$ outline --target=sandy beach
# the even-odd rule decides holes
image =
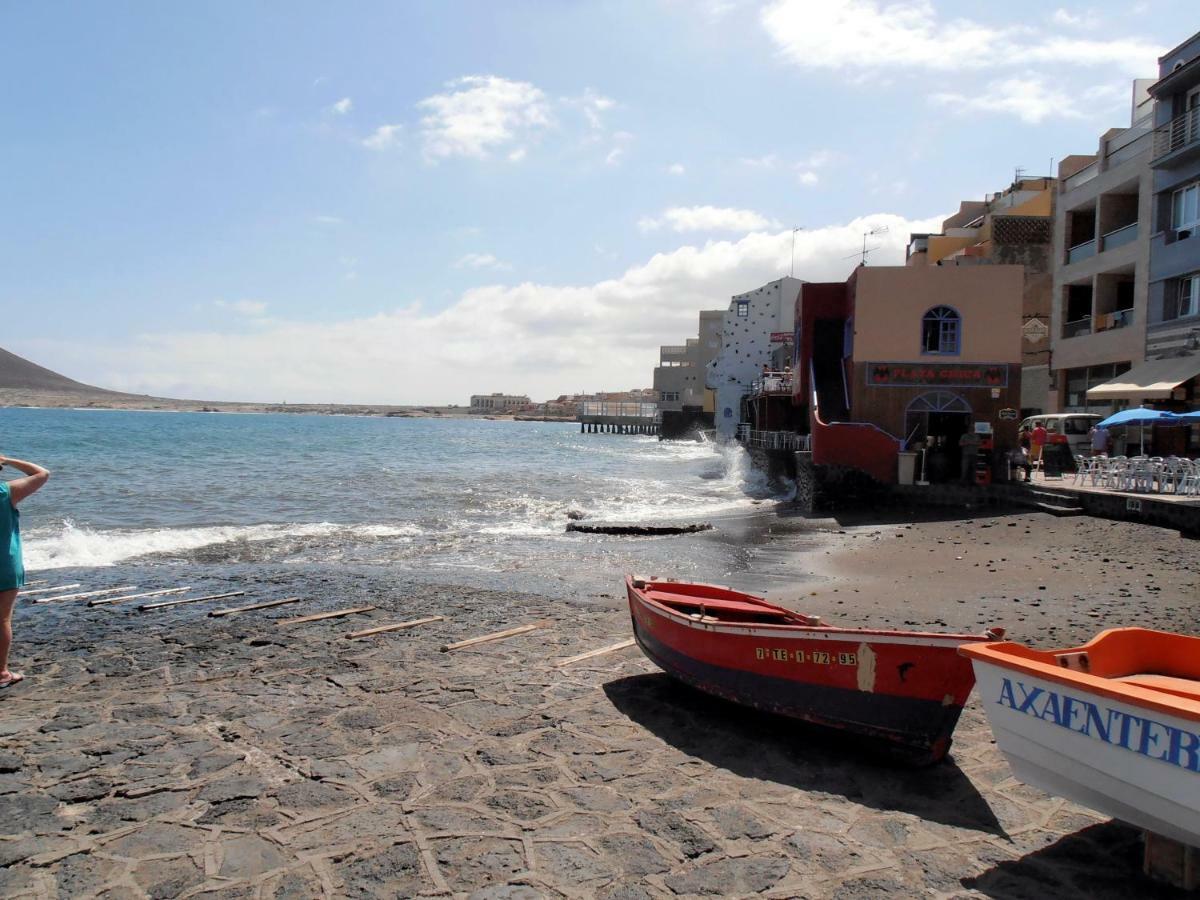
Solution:
[[[976,700],[965,709],[949,762],[924,770],[898,769],[852,743],[736,708],[679,686],[630,648],[559,669],[552,662],[629,636],[618,573],[577,602],[453,587],[410,584],[374,573],[337,575],[263,566],[237,584],[261,599],[302,595],[306,602],[224,618],[205,615],[218,602],[139,614],[134,604],[89,608],[81,603],[25,605],[18,611],[16,659],[29,681],[0,695],[0,804],[6,825],[0,844],[0,893],[7,897],[668,897],[675,896],[878,897],[1175,896],[1140,876],[1140,839],[1134,830],[1018,783],[997,751]],[[1195,621],[1199,564],[1174,532],[1095,520],[1015,515],[897,526],[857,525],[833,535],[807,596],[789,602],[838,622],[962,628],[1005,623],[1015,638],[1044,646],[1080,641],[1107,625],[1189,627]],[[530,634],[445,654],[441,644],[543,619],[553,623]],[[435,614],[446,619],[406,631],[348,641],[348,631]],[[137,582],[153,589],[134,565],[92,571],[91,589]],[[369,604],[378,609],[347,618],[282,625],[296,615]]]

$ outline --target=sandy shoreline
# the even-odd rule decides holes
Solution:
[[[1143,880],[1136,832],[1012,780],[974,699],[957,730],[950,763],[916,772],[893,768],[843,742],[728,706],[679,687],[630,649],[560,669],[550,661],[613,643],[629,634],[617,573],[585,602],[404,581],[382,570],[298,569],[261,565],[245,578],[256,599],[301,595],[305,603],[215,620],[196,607],[141,614],[130,608],[23,604],[18,612],[15,660],[31,678],[0,696],[0,808],[8,825],[0,839],[1,895],[276,897],[354,896],[573,897],[771,896],[775,897],[1176,896]],[[1015,638],[1043,645],[1079,641],[1112,624],[1194,628],[1200,562],[1176,533],[1123,523],[1019,514],[902,526],[854,526],[824,548],[792,562],[812,580],[784,588],[792,605],[844,622],[960,628],[1005,623]],[[130,565],[91,571],[88,588],[137,582],[149,590],[178,576],[172,568]],[[449,654],[437,650],[445,642],[543,619],[556,623],[532,634]],[[436,614],[447,620],[356,642],[342,637],[348,630]],[[379,609],[347,619],[283,626],[278,621],[300,614],[365,604]]]

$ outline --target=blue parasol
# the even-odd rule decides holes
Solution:
[[[1170,412],[1142,407],[1138,407],[1120,411],[1099,422],[1096,427],[1107,428],[1117,426],[1167,424],[1177,418],[1176,414]]]

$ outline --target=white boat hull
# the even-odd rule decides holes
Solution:
[[[978,689],[996,741],[1019,780],[1121,820],[1193,846],[1200,846],[1200,732],[1195,721],[1148,709],[973,658]]]

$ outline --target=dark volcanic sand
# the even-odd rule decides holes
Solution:
[[[50,604],[19,609],[14,660],[30,680],[0,694],[0,896],[209,897],[653,897],[709,895],[795,897],[1176,897],[1141,877],[1137,832],[1014,781],[975,702],[966,709],[949,762],[918,772],[891,767],[844,741],[729,706],[674,684],[630,649],[557,670],[549,662],[628,637],[628,616],[618,603],[619,572],[584,604],[463,588],[402,584],[379,570],[354,572],[258,566],[241,583],[259,600],[301,594],[305,603],[221,619],[207,618],[208,604],[140,615],[134,608]],[[1042,645],[1083,640],[1103,626],[1134,623],[1191,629],[1196,614],[1197,545],[1161,530],[1090,520],[1018,516],[962,522],[849,529],[847,554],[833,554],[803,607],[842,621],[967,627],[1006,623],[1017,637]],[[211,566],[93,570],[86,586],[194,584]],[[547,630],[446,655],[441,643],[546,618],[557,622]],[[348,630],[442,613],[449,621],[358,641],[343,639]],[[347,619],[280,627],[283,618],[368,602],[381,609]]]

